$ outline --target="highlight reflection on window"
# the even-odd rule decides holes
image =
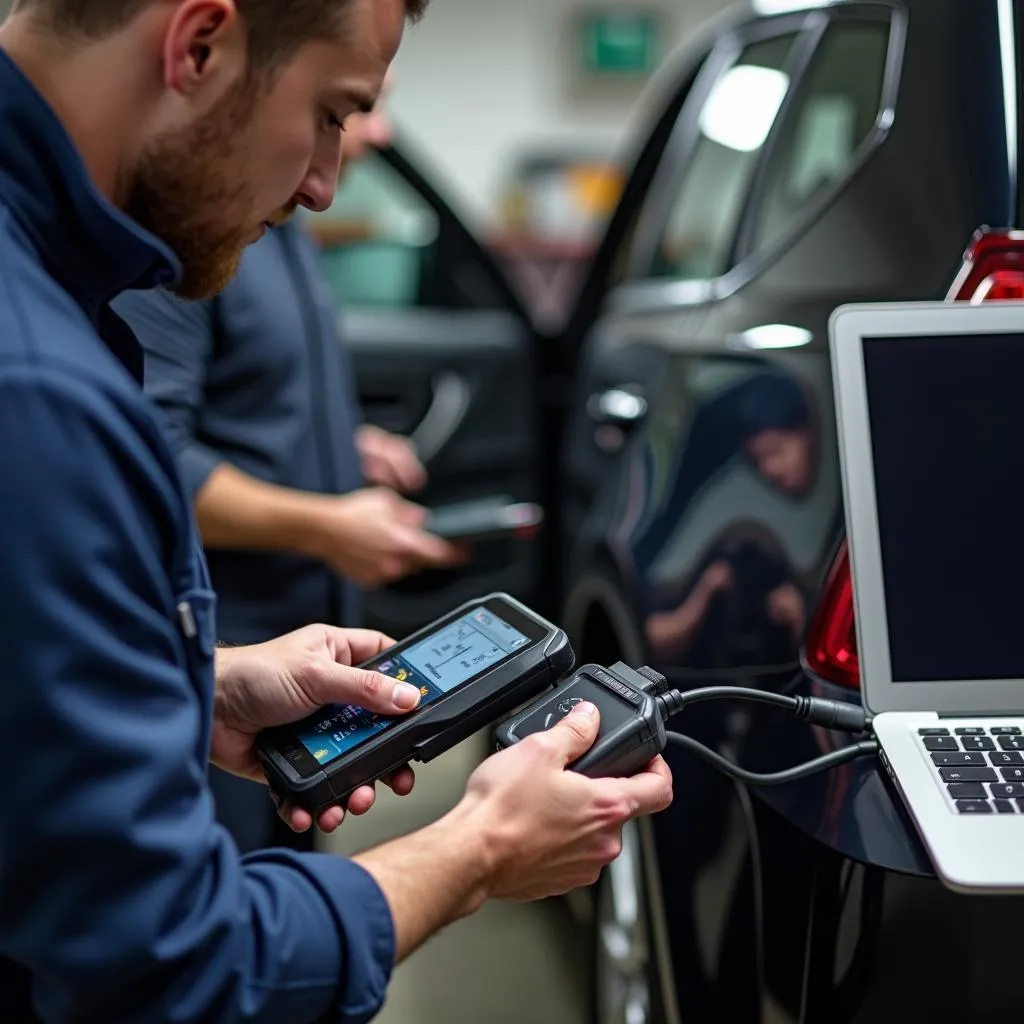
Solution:
[[[697,118],[700,132],[683,175],[650,276],[690,280],[707,280],[727,271],[741,213],[760,154],[778,116],[791,82],[785,70],[795,37],[791,33],[750,44],[734,64],[722,71],[704,100]]]
[[[784,72],[772,68],[743,64],[730,68],[715,84],[700,115],[700,129],[707,138],[721,146],[744,153],[760,149],[765,142],[777,116],[789,86],[789,77]]]

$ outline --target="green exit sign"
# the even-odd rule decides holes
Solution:
[[[657,13],[648,8],[636,9],[625,6],[587,13],[582,16],[582,45],[584,69],[590,75],[626,76],[645,75],[654,70],[658,60],[659,20]]]

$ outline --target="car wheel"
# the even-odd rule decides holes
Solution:
[[[597,887],[594,910],[593,1015],[595,1024],[662,1024],[664,1018],[659,1005],[656,967],[649,921],[640,832],[637,822],[631,822],[623,829],[622,855],[605,869]]]

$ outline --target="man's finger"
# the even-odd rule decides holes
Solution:
[[[373,457],[374,475],[374,482],[379,485],[395,491],[402,491],[402,480],[394,465],[385,458],[378,455]]]
[[[399,769],[384,780],[385,784],[398,796],[403,797],[409,795],[413,790],[415,782],[415,775],[413,769],[407,765]]]
[[[342,823],[346,812],[340,807],[336,806],[328,809],[321,814],[318,819],[318,826],[323,833],[329,834],[335,831]]]
[[[600,715],[596,706],[589,702],[584,701],[574,707],[568,715],[544,733],[536,734],[538,742],[553,750],[561,766],[566,766],[584,754],[593,744],[598,734],[600,725]]]
[[[375,798],[375,790],[373,785],[365,785],[358,788],[351,793],[346,802],[346,806],[347,812],[358,816],[367,813],[373,805]]]
[[[630,778],[614,780],[631,809],[631,817],[635,818],[659,812],[671,805],[673,794],[672,776],[663,759],[659,757],[650,765],[649,769]]]
[[[459,547],[437,536],[421,530],[409,531],[406,540],[406,548],[411,558],[415,559],[421,566],[451,566],[463,563],[466,559],[466,553]]]
[[[399,478],[403,490],[407,492],[413,492],[421,490],[427,482],[426,470],[408,443],[400,439],[396,445],[396,452],[393,466]]]
[[[278,812],[283,821],[296,833],[302,833],[307,831],[312,827],[313,821],[312,817],[306,810],[287,804],[279,806]]]
[[[399,523],[416,530],[422,527],[428,516],[428,510],[420,505],[407,501],[395,495],[395,515]]]

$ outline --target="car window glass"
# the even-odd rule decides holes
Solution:
[[[784,69],[796,35],[791,33],[748,45],[733,64],[722,71],[705,99],[699,115],[699,135],[683,176],[649,275],[694,280],[716,277],[728,269],[728,262],[739,219],[761,151],[777,117],[789,87],[789,78]]]
[[[346,169],[332,206],[322,214],[308,214],[307,223],[321,246],[327,278],[339,301],[348,308],[403,308],[421,305],[424,280],[436,255],[439,232],[439,217],[425,199],[379,155],[373,154]]]
[[[851,166],[861,144],[876,125],[881,106],[890,33],[888,21],[837,21],[830,25],[813,59],[781,131],[766,181],[765,197],[754,239],[755,248],[767,247],[787,232],[811,203],[840,180]]]

